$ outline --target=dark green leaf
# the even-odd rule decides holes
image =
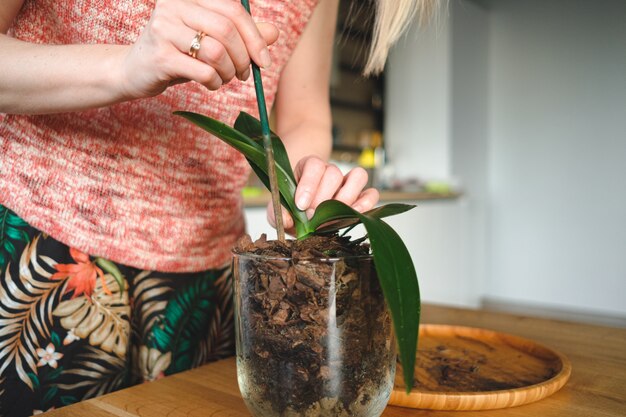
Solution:
[[[16,258],[16,250],[14,245],[10,240],[6,239],[4,242],[4,248],[13,260],[14,259]]]
[[[244,134],[262,143],[262,129],[260,121],[247,113],[241,111],[234,124],[234,128]],[[295,183],[295,176],[291,168],[291,165],[284,145],[278,136],[273,132],[271,132],[271,137],[275,160],[276,163],[284,168],[286,172]]]
[[[295,175],[292,169],[290,160],[289,160],[287,152],[282,141],[278,137],[272,136],[271,140],[272,142],[272,146],[276,163],[283,167],[285,171],[289,176],[291,180],[295,183],[296,182]]]
[[[6,221],[8,225],[18,228],[23,228],[28,226],[28,225],[25,221],[15,214],[9,211]],[[7,210],[9,209],[4,208]]]
[[[175,111],[174,114],[185,118],[204,130],[205,130],[223,140],[233,147],[235,147],[234,143],[241,142],[256,148],[261,151],[263,151],[263,147],[260,143],[244,133],[219,121],[203,115],[191,112],[183,111]]]
[[[376,268],[386,301],[391,313],[398,342],[400,360],[403,366],[405,387],[408,393],[412,387],[416,355],[421,307],[418,279],[408,250],[397,233],[387,224],[379,219],[365,216],[362,220],[368,234]]]
[[[39,389],[40,383],[38,376],[36,374],[29,372],[27,374],[30,379],[35,390]]]
[[[195,113],[178,111],[174,113],[189,120],[193,123],[222,140],[242,153],[246,158],[255,172],[269,189],[269,183],[267,175],[267,159],[262,145],[239,131],[211,118]],[[295,196],[296,184],[288,172],[292,169],[288,163],[288,168],[277,163],[276,166],[276,171],[278,182],[278,187],[285,206],[292,215],[296,223],[300,223],[302,230],[310,231],[308,225],[308,219],[305,213],[297,208],[294,200]]]
[[[50,381],[54,380],[60,376],[64,369],[62,366],[61,366],[47,374],[46,381]]]
[[[6,229],[6,236],[13,240],[20,240],[24,237],[23,233],[25,231],[16,228],[10,227]]]
[[[147,337],[147,345],[162,352],[172,352],[172,361],[165,374],[169,374],[188,369],[192,366],[195,350],[198,345],[197,340],[201,339],[208,328],[208,324],[214,311],[214,276],[209,272],[207,275],[196,279],[192,282],[179,288],[167,304],[163,314],[163,318],[154,324]]]
[[[58,335],[54,330],[51,334],[51,340],[57,351],[58,350],[59,350],[62,345],[61,346],[61,341]]]
[[[247,113],[242,111],[239,114],[233,126],[233,128],[246,135],[251,138],[262,137],[262,130],[260,121],[254,117]]]
[[[328,205],[324,202],[316,209],[314,216],[310,221],[312,230],[313,228],[316,234],[328,233],[332,232],[361,223],[360,217],[348,215],[336,216],[333,204]],[[415,207],[415,205],[396,203],[393,203],[375,208],[364,213],[365,215],[376,218],[382,218],[402,213],[407,211]],[[324,225],[324,224],[332,221],[332,224]]]
[[[297,236],[304,236],[309,234],[313,229],[310,227],[308,219],[304,212],[295,207],[295,202],[287,202],[283,196],[282,191],[280,197],[282,207],[287,207],[287,209],[292,215]],[[253,170],[259,179],[265,186],[269,191],[270,189],[269,176],[262,170],[252,163],[250,164]],[[281,188],[279,184],[279,189]]]
[[[61,404],[65,406],[73,404],[79,401],[78,400],[76,397],[70,395],[66,395],[60,397]]]
[[[58,387],[55,385],[49,388],[45,394],[42,400],[43,404],[47,404],[54,399],[54,398],[58,392]]]
[[[30,239],[24,228],[28,228],[28,224],[14,213],[7,208],[0,205],[0,268],[4,268],[10,260],[17,260],[17,255],[16,244],[23,243],[27,243]]]
[[[316,223],[321,224],[334,219],[357,218],[362,222],[368,234],[377,274],[389,309],[391,313],[398,342],[399,354],[404,372],[404,380],[408,391],[413,385],[413,378],[421,307],[418,280],[410,254],[399,236],[390,226],[380,219],[367,214],[362,214],[343,203],[336,200],[328,200],[319,205],[316,211],[317,218]],[[378,211],[378,215],[401,209],[405,211],[412,207],[392,207]]]
[[[170,369],[172,369],[172,371],[167,373],[173,373],[189,369],[191,364],[190,360],[191,358],[187,356],[179,356],[175,362],[171,365],[170,364]],[[181,348],[184,349],[183,345]]]

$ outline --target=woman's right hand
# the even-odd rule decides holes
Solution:
[[[193,80],[212,90],[218,89],[235,77],[244,81],[249,77],[251,60],[263,68],[271,66],[271,60],[267,46],[275,42],[278,37],[278,30],[274,25],[267,23],[256,24],[238,0],[159,0],[148,23],[135,44],[129,50],[123,61],[122,72],[124,95],[129,99],[151,97],[164,91],[168,86]],[[195,59],[189,53],[192,41],[198,32],[204,33]]]

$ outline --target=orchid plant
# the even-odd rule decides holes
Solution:
[[[364,213],[360,213],[342,202],[335,200],[324,201],[317,207],[313,216],[309,219],[305,212],[297,208],[295,201],[295,194],[297,183],[285,148],[280,138],[271,131],[271,144],[273,151],[277,181],[281,204],[286,208],[294,220],[297,239],[305,239],[310,236],[337,233],[343,229],[348,230],[358,224],[363,224],[367,233],[375,266],[382,290],[393,321],[407,392],[412,388],[420,315],[420,301],[418,280],[409,252],[399,236],[382,218],[408,211],[415,206],[404,204],[390,204],[378,207]],[[268,189],[270,188],[267,158],[263,143],[263,134],[261,122],[245,112],[241,112],[233,127],[203,115],[181,111],[176,113],[217,137],[243,154],[256,174]]]

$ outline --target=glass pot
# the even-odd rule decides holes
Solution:
[[[382,414],[393,387],[396,358],[391,320],[386,307],[371,256],[357,256],[323,259],[299,259],[268,257],[250,254],[235,254],[233,262],[235,293],[237,368],[239,385],[244,401],[253,415],[258,417],[289,416],[333,416],[376,417]]]

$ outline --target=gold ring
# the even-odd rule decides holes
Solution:
[[[205,35],[206,34],[201,31],[199,31],[194,37],[191,43],[188,54],[193,58],[197,58],[197,54],[200,49],[201,45],[201,41],[202,39]]]

